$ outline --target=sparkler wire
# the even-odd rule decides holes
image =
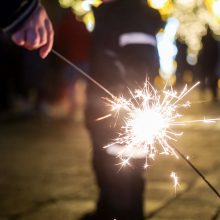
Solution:
[[[174,149],[185,162],[198,174],[209,187],[218,197],[219,198],[220,198],[220,194],[219,193],[216,189],[205,177],[192,163],[192,162],[189,161],[183,153],[179,151],[176,147],[172,146],[173,149],[174,147]]]
[[[84,71],[80,68],[65,57],[54,49],[53,48],[51,52],[65,62],[75,69],[81,74],[95,84],[101,89],[113,98],[115,98],[115,96],[103,86],[90,76]],[[173,147],[175,151],[179,154],[186,163],[197,173],[215,194],[220,198],[220,194],[219,193],[215,188],[205,177],[185,156],[175,147]]]
[[[84,76],[99,87],[100,88],[113,98],[115,98],[115,96],[109,91],[104,87],[88,74],[80,68],[65,57],[54,49],[52,49],[51,52],[61,59],[67,63],[72,67],[75,69]]]

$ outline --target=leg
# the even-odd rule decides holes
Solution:
[[[88,107],[86,113],[86,118],[87,128],[89,129],[93,146],[93,166],[99,190],[99,198],[97,202],[97,212],[95,220],[101,219],[109,220],[107,219],[128,220],[143,220],[143,198],[142,196],[144,188],[143,168],[144,160],[136,160],[132,161],[132,167],[125,167],[120,170],[120,165],[117,165],[121,160],[115,156],[109,155],[103,147],[109,143],[114,137],[114,128],[110,128],[109,126],[112,122],[112,118],[103,120],[95,123],[95,119],[106,114],[107,112],[103,105],[99,105],[92,95],[92,91],[88,91]],[[93,99],[93,105],[91,102]]]

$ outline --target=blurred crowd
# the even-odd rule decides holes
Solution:
[[[202,39],[202,48],[198,55],[197,59],[194,64],[194,61],[189,59],[187,61],[187,49],[186,45],[177,40],[177,47],[178,51],[176,59],[177,63],[177,70],[176,74],[177,78],[177,85],[180,85],[184,83],[190,83],[200,81],[200,88],[202,93],[207,89],[211,91],[213,101],[218,101],[218,88],[219,90],[218,80],[220,77],[219,60],[220,48],[220,44],[216,37],[211,31],[212,30],[208,29],[207,34]]]

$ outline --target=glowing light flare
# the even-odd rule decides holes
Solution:
[[[158,9],[163,9],[161,8],[165,7],[165,5],[170,1],[168,0],[148,0],[148,4],[153,8]]]
[[[215,16],[219,19],[220,19],[220,1],[214,1],[212,6],[212,10]]]
[[[159,10],[160,14],[161,14],[162,18],[167,19],[169,17],[173,10],[173,1],[171,0],[147,0],[148,3],[150,7],[154,8],[155,9]]]
[[[91,32],[94,30],[95,22],[94,14],[90,11],[91,12],[89,12],[83,16],[82,21],[83,19],[84,24],[85,24],[88,31]]]
[[[92,10],[92,6],[97,7],[103,2],[100,0],[63,0],[59,0],[60,6],[66,8],[71,7],[75,15],[85,23],[86,27],[90,32],[93,31],[95,23],[95,19]]]
[[[59,0],[60,5],[63,7],[68,8],[66,7],[71,7],[73,3],[73,0]]]
[[[178,92],[171,88],[169,89],[164,88],[161,93],[154,89],[150,83],[146,81],[144,88],[135,90],[134,92],[131,91],[128,99],[122,96],[120,97],[113,97],[112,99],[104,98],[107,105],[109,105],[111,113],[97,120],[101,120],[112,116],[123,120],[120,120],[121,124],[119,125],[120,129],[118,133],[118,137],[113,140],[113,142],[104,147],[107,148],[117,149],[117,156],[122,160],[121,165],[124,166],[129,163],[130,158],[145,158],[146,162],[144,166],[146,169],[148,166],[148,160],[150,159],[154,160],[158,154],[163,154],[173,156],[179,159],[178,155],[172,146],[172,144],[184,133],[175,131],[176,126],[184,126],[189,123],[213,123],[220,120],[219,118],[213,119],[205,119],[186,121],[182,121],[182,116],[179,112],[180,109],[189,108],[192,104],[188,101],[183,101],[184,97],[190,93],[199,83],[197,83],[190,88],[184,87],[182,91]],[[121,112],[123,109],[123,115]]]
[[[177,187],[181,186],[179,184],[179,179],[175,172],[171,172],[170,177],[171,177],[173,181],[173,186],[176,194],[177,190]]]
[[[175,74],[176,68],[176,63],[174,62],[176,54],[177,54],[177,49],[174,43],[176,36],[177,29],[179,25],[179,23],[177,19],[173,18],[169,18],[165,27],[164,31],[157,34],[157,45],[160,61],[160,75],[163,79],[167,81],[168,80]]]
[[[91,9],[91,3],[89,1],[85,1],[81,3],[81,7],[86,11],[90,11]]]
[[[179,20],[180,25],[177,32],[177,37],[180,41],[185,43],[188,47],[187,51],[187,55],[188,55],[194,58],[188,61],[194,65],[197,61],[196,59],[199,53],[202,48],[202,42],[201,44],[202,39],[207,33],[207,29],[210,28],[215,35],[220,35],[220,30],[219,19],[218,15],[220,14],[219,4],[219,0],[179,0],[174,4],[174,8],[172,16]]]
[[[161,94],[151,86],[149,82],[146,82],[144,88],[135,90],[134,92],[130,91],[130,98],[126,99],[123,97],[115,98],[111,99],[105,98],[105,100],[110,107],[112,113],[107,115],[108,117],[111,115],[113,116],[122,117],[123,124],[120,127],[119,135],[113,142],[106,146],[107,148],[116,145],[121,147],[118,154],[122,161],[122,166],[128,163],[129,159],[141,154],[146,158],[145,168],[148,166],[148,159],[155,159],[157,154],[164,154],[178,157],[175,151],[171,146],[170,142],[177,141],[177,137],[181,136],[183,132],[176,132],[173,130],[173,126],[185,125],[178,120],[183,116],[177,112],[179,108],[186,108],[190,106],[189,100],[183,103],[180,103],[183,99],[198,83],[189,89],[188,90],[186,85],[180,93],[178,93],[172,89],[168,90],[164,89]],[[123,116],[119,114],[122,109],[123,111]],[[107,117],[105,116],[99,119]]]
[[[162,117],[162,114],[155,109],[151,109],[143,110],[137,109],[136,111],[132,112],[129,116],[130,119],[127,121],[126,126],[127,132],[131,132],[135,137],[135,138],[138,143],[142,141],[146,142],[150,144],[153,144],[157,136],[160,135],[161,131],[168,128],[169,124],[166,119]]]
[[[188,8],[189,7],[195,6],[197,2],[197,0],[176,0],[176,3],[180,5]]]
[[[220,0],[205,0],[205,4],[209,11],[219,20],[220,18]]]
[[[96,85],[101,89],[111,96],[113,100],[119,100],[114,95],[99,83],[85,72],[73,63],[67,59],[61,54],[55,50],[53,49],[52,48],[52,53],[61,59],[81,73],[84,76]],[[196,172],[213,191],[220,199],[220,195],[219,193],[216,189],[205,177],[188,159],[188,158],[183,155],[176,147],[172,147],[174,148],[176,153],[178,153],[179,156],[186,161],[189,166]],[[173,104],[174,106],[186,96],[198,83],[191,87],[188,91],[186,86],[181,93],[177,96],[177,93],[175,92],[170,96],[178,98],[175,100],[177,101],[172,102],[172,106]],[[150,153],[149,155],[150,159],[152,154],[154,157],[156,150],[155,146]],[[127,159],[123,161],[125,166],[126,165],[130,165],[129,162],[129,158],[131,157],[127,157]],[[147,95],[143,100],[150,100],[151,95]],[[151,86],[151,90],[156,94],[156,90],[154,90],[152,86],[148,83],[145,84]],[[143,93],[139,92],[136,94],[140,94],[136,97],[142,97],[142,94]],[[146,168],[149,166],[146,160],[145,167]],[[132,95],[132,92],[130,92],[133,98],[135,99],[135,96]],[[175,187],[177,182],[175,177]],[[213,120],[220,120],[219,118],[217,119],[210,119]],[[170,92],[166,92],[166,94],[170,94]],[[176,133],[170,132],[171,134],[175,134]],[[169,154],[169,152],[164,151],[166,152],[163,152]],[[129,102],[127,102],[127,105],[129,105]],[[172,89],[171,87],[171,91],[173,91]],[[138,104],[137,100],[136,103]],[[172,178],[174,175],[173,173]],[[179,115],[178,112],[177,115]],[[167,99],[162,99],[165,100]],[[184,106],[186,105],[181,105]]]

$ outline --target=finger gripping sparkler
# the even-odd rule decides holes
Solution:
[[[81,74],[95,84],[107,94],[111,98],[105,98],[106,102],[111,108],[111,113],[97,120],[101,120],[119,113],[123,109],[126,113],[126,117],[124,118],[125,124],[121,127],[121,131],[118,137],[110,144],[106,147],[116,144],[118,144],[125,147],[120,151],[119,156],[122,161],[122,165],[129,164],[129,159],[133,157],[135,153],[140,152],[146,156],[146,160],[145,167],[148,168],[148,159],[154,159],[157,154],[162,154],[171,155],[179,158],[179,156],[198,174],[220,199],[220,194],[215,188],[204,176],[177,148],[170,145],[168,141],[175,141],[178,136],[182,135],[182,133],[177,133],[173,131],[172,126],[179,126],[189,123],[201,121],[207,123],[215,122],[216,119],[181,122],[177,121],[182,116],[178,113],[177,109],[181,107],[185,108],[190,106],[189,102],[180,105],[180,102],[189,92],[199,84],[198,82],[188,90],[186,85],[179,95],[176,91],[163,89],[163,97],[160,96],[150,83],[146,82],[143,89],[135,90],[134,92],[130,91],[130,98],[118,97],[115,96],[103,86],[85,72],[54,49],[52,49],[52,53],[61,59],[75,69]],[[178,181],[174,173],[170,176]],[[175,181],[175,185],[179,184]]]

